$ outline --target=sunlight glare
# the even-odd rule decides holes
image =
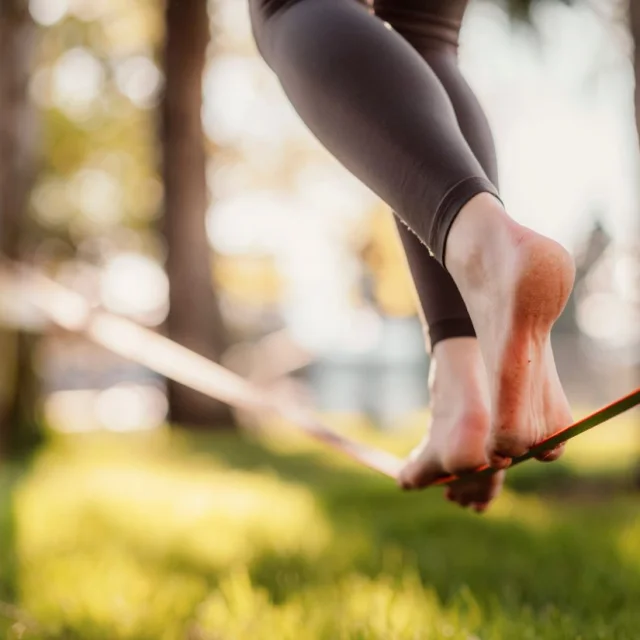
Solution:
[[[82,213],[92,222],[101,226],[108,226],[119,223],[123,216],[123,195],[121,182],[117,180],[109,173],[100,169],[86,168],[76,173],[69,186],[71,196]]]
[[[126,432],[153,429],[161,426],[167,415],[168,407],[165,395],[161,390],[153,386],[144,386],[129,384],[122,384],[100,392],[95,401],[95,410],[97,419],[101,426],[108,430],[116,432]]]
[[[105,73],[102,65],[96,57],[85,48],[79,47],[66,51],[58,60],[53,70],[53,102],[71,117],[81,119],[87,116],[92,105],[102,93],[105,81]]]
[[[113,312],[135,318],[138,322],[153,326],[162,322],[166,316],[168,305],[169,284],[167,276],[159,264],[146,256],[135,253],[122,253],[109,260],[101,276],[101,299],[106,309]]]
[[[141,108],[148,108],[153,106],[162,83],[162,73],[149,57],[142,55],[138,55],[126,59],[118,63],[115,68],[115,75],[116,83],[120,92],[128,98],[137,106]]]
[[[29,0],[29,10],[34,20],[39,24],[46,27],[53,26],[65,17],[69,9],[69,4],[68,0]]]

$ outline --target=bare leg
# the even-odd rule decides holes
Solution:
[[[480,346],[469,339],[446,340],[465,327],[460,305],[450,286],[429,260],[422,259],[422,270],[416,268],[419,252],[405,232],[403,238],[422,303],[424,317],[435,319],[437,343],[432,354],[435,366],[431,379],[432,399],[432,422],[429,436],[413,452],[399,480],[406,488],[426,485],[443,472],[462,472],[485,462],[484,448],[491,464],[501,468],[509,465],[510,457],[524,452],[534,443],[571,422],[570,410],[558,379],[549,339],[550,328],[563,308],[573,281],[573,266],[569,257],[559,245],[514,223],[505,215],[494,216],[491,212],[504,210],[494,199],[485,195],[477,197],[463,208],[467,227],[458,215],[448,239],[460,247],[459,264],[448,269],[462,288],[462,299],[469,304],[474,326],[477,321]],[[458,32],[466,5],[466,0],[376,0],[376,13],[407,39],[434,71],[451,99],[462,133],[491,181],[498,185],[496,157],[491,132],[479,104],[458,69],[456,50]],[[502,479],[499,474],[490,479],[467,480],[450,491],[450,497],[464,505],[472,494],[479,508],[496,494]],[[485,258],[498,256],[490,273],[481,272],[487,259],[469,260],[474,251]],[[505,274],[505,264],[520,263],[511,281]],[[480,360],[489,382],[485,389],[477,372]],[[556,459],[561,453],[561,448],[543,457],[546,461]],[[501,279],[503,284],[492,292],[489,283]],[[481,269],[480,285],[469,282]],[[482,244],[490,238],[499,240],[483,249]],[[513,249],[523,239],[528,248]],[[492,409],[493,428],[488,419],[489,405]],[[478,243],[466,242],[477,232]],[[499,313],[505,303],[511,311]]]
[[[427,485],[441,475],[468,471],[485,463],[485,442],[490,432],[490,399],[486,373],[475,330],[464,301],[450,274],[431,256],[426,247],[400,222],[399,231],[421,305],[422,316],[427,325],[430,340],[432,365],[430,373],[431,421],[427,435],[411,454],[399,479],[401,487],[416,488]],[[498,187],[498,173],[494,141],[487,119],[478,101],[459,70],[457,44],[467,0],[451,0],[446,3],[436,0],[376,0],[376,13],[410,43],[435,73],[451,100],[461,131],[489,179]],[[447,490],[447,497],[464,506],[469,505],[481,512],[498,493],[503,482],[504,473],[497,473],[490,477],[464,480]]]
[[[567,254],[557,244],[517,225],[508,217],[496,196],[497,192],[463,135],[451,99],[433,70],[401,36],[389,30],[353,0],[250,0],[254,27],[260,49],[276,73],[295,108],[314,133],[343,164],[385,200],[450,273],[466,305],[476,331],[488,377],[492,411],[489,451],[492,464],[503,468],[512,455],[567,422],[568,408],[559,383],[548,344],[550,327],[566,302],[573,278],[573,267]],[[443,8],[453,0],[438,0]]]

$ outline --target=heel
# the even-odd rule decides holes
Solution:
[[[551,326],[563,312],[572,291],[575,279],[575,265],[572,257],[559,243],[537,234],[527,242],[527,249],[520,261],[521,276],[516,296],[516,313],[522,321],[524,315],[544,325]]]

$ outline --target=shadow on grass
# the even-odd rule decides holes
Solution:
[[[626,467],[620,469],[613,467],[584,471],[567,464],[561,460],[550,465],[531,462],[515,469],[509,474],[507,486],[512,490],[521,494],[534,494],[558,500],[567,500],[575,502],[602,503],[624,496],[638,496],[638,478],[636,470]]]
[[[16,515],[16,488],[29,467],[27,460],[13,463],[6,464],[0,473],[0,620],[0,629],[3,638],[8,636],[9,630],[16,622],[24,629],[32,627],[33,623],[26,614],[14,604],[19,597],[18,590],[17,522]]]
[[[18,565],[16,547],[16,517],[15,490],[21,478],[24,474],[25,468],[21,465],[9,465],[4,468],[0,474],[0,547],[2,551],[2,562],[0,566],[0,599],[4,602],[13,602],[17,595],[17,583]]]

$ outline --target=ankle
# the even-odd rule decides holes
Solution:
[[[470,363],[473,363],[481,359],[481,354],[477,338],[470,336],[464,337],[448,338],[437,343],[433,349],[432,354],[434,361],[449,369],[463,369],[468,367]]]
[[[474,401],[478,399],[484,400],[486,390],[486,371],[478,340],[472,337],[449,338],[440,342],[433,348],[429,384],[432,400],[432,405],[447,405],[451,403],[462,403]]]
[[[451,226],[447,240],[445,255],[445,266],[456,280],[456,276],[466,279],[483,279],[488,271],[498,264],[501,258],[496,249],[501,246],[515,242],[524,229],[509,216],[499,201],[489,193],[481,193],[474,197],[463,207]]]

